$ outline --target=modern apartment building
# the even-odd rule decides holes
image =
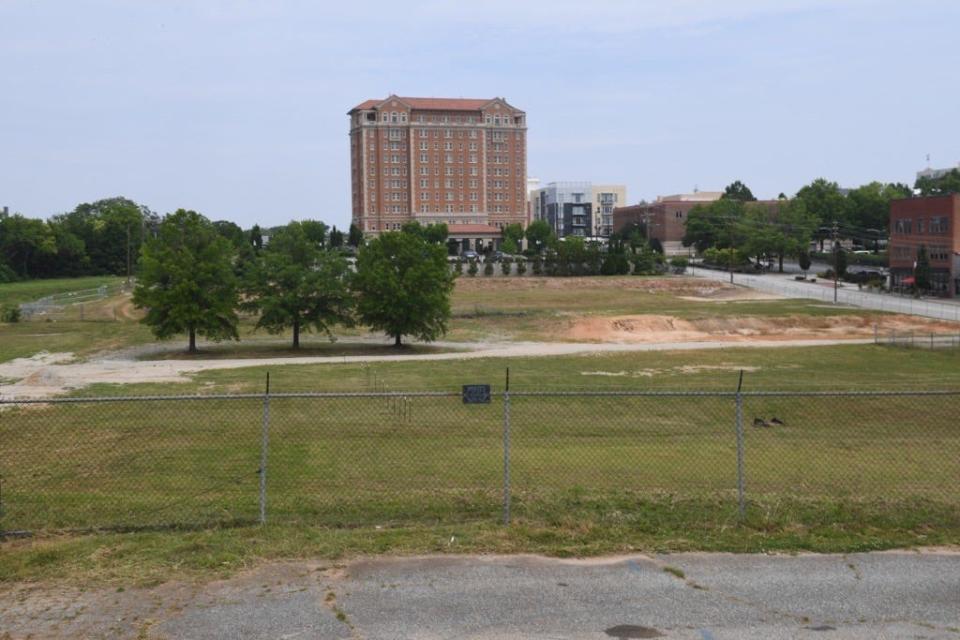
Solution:
[[[890,227],[889,260],[891,283],[892,287],[911,287],[914,283],[917,255],[921,245],[926,248],[931,268],[931,289],[941,295],[956,297],[960,292],[960,193],[950,195],[892,200],[890,207]]]
[[[655,202],[619,207],[613,213],[613,232],[620,232],[629,225],[636,223],[645,225],[648,230],[648,237],[659,240],[663,247],[666,255],[688,254],[688,249],[682,246],[682,239],[685,234],[686,217],[695,206],[712,203],[721,198],[722,192],[698,192],[688,194],[675,194],[658,197]]]
[[[622,185],[603,185],[593,184],[592,189],[594,216],[594,225],[595,233],[599,228],[599,233],[594,234],[603,237],[609,237],[613,230],[613,212],[615,208],[626,204],[626,187]]]
[[[481,249],[497,244],[504,225],[527,222],[526,114],[503,99],[417,98],[392,95],[384,100],[367,100],[349,111],[351,156],[352,220],[367,234],[399,229],[404,222],[415,220],[422,224],[443,223],[448,225],[451,238],[461,240],[464,249]]]
[[[613,210],[617,203],[626,201],[626,188],[622,185],[594,185],[589,182],[551,182],[542,188],[531,191],[531,218],[547,221],[560,239],[567,236],[592,237],[608,237],[612,229],[612,218]]]

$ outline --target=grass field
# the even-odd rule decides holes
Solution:
[[[103,286],[118,285],[126,280],[116,276],[91,276],[89,277],[47,279],[8,283],[0,283],[0,306],[7,304],[19,304],[36,300],[47,296],[89,289],[93,289]]]
[[[668,324],[674,321],[692,323],[703,335],[728,333],[738,325],[753,323],[752,332],[771,331],[801,325],[809,336],[821,332],[837,335],[835,324],[849,317],[849,327],[865,336],[872,321],[884,318],[885,314],[825,305],[816,301],[744,298],[745,289],[726,289],[720,284],[685,278],[626,278],[514,279],[460,279],[452,300],[453,315],[446,341],[592,341],[619,340],[620,336],[605,336],[603,326],[598,334],[586,332],[571,333],[571,329],[587,319],[652,314]],[[153,342],[148,329],[137,322],[139,315],[124,295],[85,304],[82,322],[79,307],[15,324],[0,324],[0,362],[19,357],[28,357],[39,351],[70,352],[81,358],[102,352]],[[287,335],[274,336],[254,331],[254,318],[243,317],[240,324],[241,342],[203,347],[209,357],[261,357],[286,354]],[[83,278],[28,282],[0,285],[0,301],[22,302],[53,293],[118,283],[118,278]],[[304,335],[304,347],[318,351],[329,349],[338,356],[345,342],[368,334],[364,328],[337,328],[342,345],[330,348],[324,336]],[[150,355],[155,357],[178,357],[186,338],[169,341],[173,355]],[[669,340],[669,331],[661,331],[664,340]],[[642,336],[646,331],[641,327],[634,332]]]
[[[514,396],[511,405],[512,525],[500,525],[503,473],[503,407],[498,396],[490,406],[464,406],[456,394],[463,383],[487,383],[502,391],[508,366],[513,392],[573,390],[735,390],[742,369],[745,390],[960,390],[960,353],[850,344],[831,347],[610,353],[564,357],[270,366],[272,391],[450,391],[444,398],[311,400],[273,398],[271,405],[267,526],[256,525],[263,407],[261,399],[95,403],[8,408],[0,413],[0,471],[4,509],[0,529],[33,529],[38,536],[2,542],[0,581],[48,579],[144,584],[184,573],[208,578],[268,559],[392,552],[541,552],[556,555],[584,555],[638,550],[845,551],[960,542],[960,433],[955,420],[956,397],[747,398],[744,403],[747,518],[737,519],[735,403],[728,398]],[[564,338],[557,331],[576,316],[658,314],[690,319],[709,316],[781,318],[855,313],[797,300],[698,300],[697,292],[621,290],[607,283],[593,291],[571,286],[494,289],[474,284],[457,288],[452,329],[456,339]],[[122,312],[114,322],[30,322],[0,327],[0,359],[41,349],[84,353],[150,341],[147,331]],[[201,372],[182,384],[97,385],[77,392],[81,396],[257,393],[262,391],[268,368],[251,367]],[[287,354],[286,348],[255,341],[242,349],[211,349],[207,358]],[[785,425],[754,429],[753,419],[777,416]],[[129,529],[89,534],[62,531],[100,526]],[[343,354],[357,345],[325,345],[308,343]]]
[[[270,406],[269,528],[251,525],[257,518],[262,404],[258,399],[70,405],[8,410],[1,420],[4,528],[145,527],[144,531],[117,536],[42,536],[30,542],[9,543],[0,560],[0,579],[43,577],[59,566],[128,580],[172,571],[205,569],[214,557],[223,571],[238,568],[255,558],[281,558],[323,548],[341,553],[438,550],[438,532],[451,532],[459,550],[538,550],[558,555],[643,549],[676,550],[696,548],[741,551],[785,548],[838,551],[908,545],[960,544],[960,434],[953,419],[956,396],[885,398],[747,398],[745,450],[748,519],[737,522],[734,405],[730,398],[579,397],[513,397],[511,407],[512,526],[501,528],[503,406],[498,397],[491,405],[466,406],[456,396],[398,401],[383,399],[273,399]],[[778,417],[786,423],[773,429],[754,429],[754,416]],[[297,552],[275,532],[283,531],[305,545]],[[242,540],[257,539],[252,549],[239,549]],[[185,532],[196,526],[212,528],[211,532]],[[184,546],[186,540],[207,540],[196,547]]]

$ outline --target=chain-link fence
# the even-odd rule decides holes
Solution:
[[[0,402],[0,531],[201,526],[269,521],[329,526],[420,524],[523,520],[551,521],[584,504],[609,512],[639,509],[648,500],[708,500],[742,517],[783,500],[802,499],[813,505],[868,500],[900,510],[919,500],[960,516],[960,424],[955,418],[960,392],[757,392],[495,391],[466,399],[461,392],[387,392],[158,397],[76,398]]]

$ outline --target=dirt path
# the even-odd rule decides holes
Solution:
[[[247,367],[327,364],[332,365],[356,363],[455,360],[557,356],[593,353],[609,353],[737,348],[801,347],[870,343],[873,339],[778,339],[766,340],[753,338],[741,341],[680,341],[649,343],[554,343],[524,342],[503,344],[475,343],[441,343],[437,345],[470,350],[442,353],[376,356],[291,357],[254,359],[172,360],[140,361],[130,358],[103,358],[82,362],[71,362],[73,355],[68,353],[53,354],[45,353],[0,364],[0,379],[12,379],[17,382],[0,387],[0,396],[5,400],[51,397],[94,384],[180,383],[189,381],[191,375],[204,371]]]

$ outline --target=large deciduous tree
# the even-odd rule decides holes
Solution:
[[[855,236],[867,241],[874,240],[876,235],[887,236],[883,232],[888,230],[890,213],[890,202],[894,199],[911,197],[912,191],[907,185],[894,183],[883,183],[875,181],[848,192],[847,199],[848,219]]]
[[[544,220],[534,220],[526,229],[525,234],[528,241],[528,247],[541,252],[546,249],[549,245],[554,243],[556,239],[553,231],[548,222]]]
[[[455,277],[447,264],[444,246],[428,242],[416,234],[387,231],[360,249],[357,262],[357,271],[353,279],[353,286],[358,295],[357,310],[361,322],[394,338],[395,344],[400,347],[403,335],[410,335],[424,341],[432,341],[445,333],[450,316],[450,298]]]
[[[163,218],[157,236],[146,241],[141,249],[139,278],[133,296],[134,305],[147,310],[143,321],[158,339],[166,339],[185,332],[189,337],[189,352],[196,353],[196,336],[200,335],[212,340],[238,339],[236,309],[238,302],[236,282],[232,263],[234,251],[230,242],[221,236],[207,219],[196,212],[181,209]]]
[[[349,269],[346,259],[335,252],[323,250],[309,237],[301,222],[292,222],[277,231],[258,259],[248,270],[244,290],[248,297],[243,307],[260,313],[256,326],[274,335],[292,328],[292,348],[300,348],[300,332],[314,330],[325,333],[332,338],[331,326],[338,324],[351,325],[353,300],[347,284]]]
[[[743,202],[755,201],[757,200],[750,189],[745,184],[739,180],[736,180],[725,188],[722,198],[736,200]]]

